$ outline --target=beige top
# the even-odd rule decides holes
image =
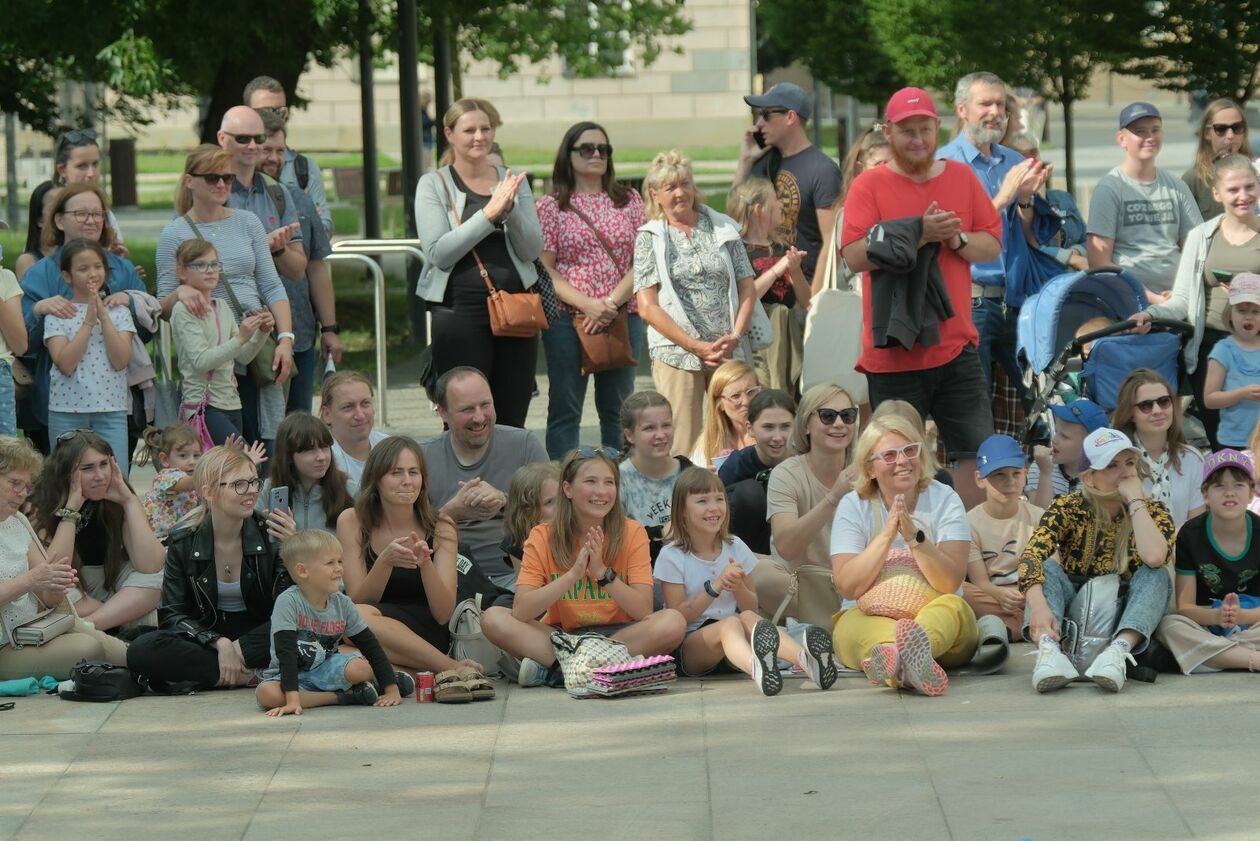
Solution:
[[[1025,500],[1021,500],[1019,510],[1014,518],[1006,519],[997,519],[988,514],[982,504],[966,512],[971,534],[971,546],[969,563],[983,561],[994,584],[1016,584],[1018,560],[1045,511]]]
[[[184,403],[200,403],[209,385],[211,407],[229,411],[240,409],[241,403],[234,374],[235,363],[246,364],[256,356],[266,335],[259,330],[245,345],[237,340],[237,328],[228,303],[221,299],[213,299],[215,318],[197,318],[179,301],[172,308],[171,321],[179,370],[183,380],[182,399]]]
[[[777,513],[791,513],[801,516],[823,501],[829,489],[818,480],[808,466],[805,454],[788,457],[771,471],[767,488],[767,522]],[[792,570],[806,562],[831,569],[831,521],[829,520],[815,535],[808,545],[803,558],[783,558],[771,538],[771,550],[773,558],[787,564]]]

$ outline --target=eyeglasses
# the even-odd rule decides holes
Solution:
[[[725,393],[719,394],[721,398],[737,405],[747,403],[763,389],[759,385],[750,387],[743,391],[730,394]]]
[[[261,146],[266,140],[267,136],[264,134],[232,134],[228,136],[233,138],[235,142],[243,146],[251,143]]]
[[[1168,410],[1172,404],[1172,398],[1168,394],[1155,399],[1136,402],[1135,407],[1143,414],[1148,414],[1152,412],[1156,405],[1162,410]]]
[[[208,185],[213,186],[217,184],[231,185],[235,178],[234,173],[190,173],[191,177],[202,178]]]
[[[754,122],[764,120],[769,121],[772,116],[779,114],[783,114],[787,113],[789,109],[783,108],[754,108],[751,113]]]
[[[76,222],[85,223],[90,220],[100,222],[106,218],[106,213],[102,211],[73,210],[75,211],[63,211],[63,214],[67,214],[74,218]]]
[[[32,482],[8,478],[6,481],[14,493],[20,495],[27,495],[33,487]]]
[[[188,264],[188,267],[200,273],[217,273],[221,271],[223,267],[222,261],[196,261]]]
[[[615,461],[620,458],[621,453],[614,449],[609,447],[578,447],[576,451],[577,455],[584,459],[590,459],[601,455]]]
[[[613,154],[613,147],[609,144],[582,143],[570,147],[570,152],[577,152],[584,159],[592,159],[597,153],[606,160],[611,158]]]
[[[901,447],[895,448],[890,448],[875,452],[871,457],[872,461],[878,460],[888,465],[895,465],[902,455],[908,461],[915,461],[920,455],[922,446],[921,442],[913,442]]]
[[[254,110],[260,114],[273,114],[283,119],[287,119],[289,111],[287,106],[268,106],[255,108]]]
[[[229,482],[218,482],[220,487],[230,486],[239,495],[246,495],[247,493],[260,491],[262,484],[262,480],[256,477],[247,480],[243,479],[236,480]]]
[[[838,417],[845,425],[853,425],[858,418],[859,412],[857,408],[849,408],[838,410],[832,408],[824,407],[815,410],[821,423],[826,426],[832,426]]]
[[[1227,133],[1231,132],[1236,135],[1241,135],[1246,131],[1247,127],[1246,123],[1242,121],[1228,124],[1212,124],[1211,127],[1217,137],[1224,137]]]

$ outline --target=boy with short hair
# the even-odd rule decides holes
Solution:
[[[342,576],[342,548],[336,537],[322,530],[307,528],[284,540],[280,555],[295,584],[277,597],[271,620],[271,661],[255,694],[268,716],[301,715],[304,708],[331,705],[397,706],[402,696],[409,696],[415,690],[414,678],[403,672],[395,673],[386,655],[351,599],[340,591]],[[362,652],[341,653],[337,646],[344,635]],[[374,676],[380,691],[368,681]]]
[[[1107,414],[1099,405],[1088,399],[1078,399],[1065,405],[1053,404],[1048,407],[1055,416],[1055,431],[1049,452],[1040,447],[1035,450],[1033,467],[1028,471],[1025,492],[1032,503],[1039,508],[1048,508],[1053,498],[1074,491],[1079,483],[1080,463],[1085,435],[1109,424]]]
[[[971,548],[962,595],[977,616],[994,615],[1002,619],[1014,640],[1021,639],[1024,616],[1024,598],[1018,587],[1018,561],[1044,511],[1021,497],[1027,472],[1025,455],[1015,440],[1007,435],[992,435],[982,443],[977,454],[976,482],[985,493],[985,501],[966,513],[971,534]]]

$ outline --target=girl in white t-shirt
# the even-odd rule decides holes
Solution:
[[[55,449],[62,435],[85,428],[94,431],[109,443],[124,477],[129,470],[127,418],[130,400],[126,372],[131,356],[135,328],[128,306],[127,293],[118,293],[102,300],[100,293],[106,287],[109,272],[106,253],[99,244],[80,239],[65,243],[60,254],[61,279],[71,287],[74,315],[46,314],[43,337],[52,362],[48,410],[50,445]]]
[[[665,605],[682,613],[689,625],[680,652],[680,668],[685,675],[702,676],[718,669],[725,663],[749,674],[765,696],[775,695],[782,689],[783,679],[777,664],[778,658],[797,663],[820,689],[830,688],[837,675],[831,640],[825,630],[812,625],[806,628],[804,648],[785,632],[757,613],[758,598],[750,574],[758,559],[739,538],[729,535],[729,516],[724,487],[712,472],[695,466],[684,469],[674,484],[672,503],[673,517],[668,528],[670,540],[657,559],[653,574],[663,590]]]

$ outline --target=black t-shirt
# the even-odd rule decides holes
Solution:
[[[746,252],[754,271],[754,276],[758,277],[775,266],[786,250],[776,246],[755,245],[744,243]],[[782,304],[791,308],[795,303],[795,291],[789,276],[785,274],[777,279],[760,299],[763,304]]]
[[[779,241],[795,243],[796,247],[806,252],[802,265],[806,278],[811,277],[822,248],[823,233],[819,229],[816,210],[829,208],[839,196],[841,185],[841,174],[837,164],[814,145],[794,155],[782,158],[774,149],[757,161],[752,168],[752,174],[773,180],[783,211]]]
[[[480,313],[489,323],[489,314],[485,301],[489,294],[481,275],[471,249],[453,268],[444,295],[443,306]],[[511,292],[522,292],[524,287],[508,250],[505,228],[497,227],[475,246],[476,255],[481,259],[496,289]],[[488,204],[490,197],[471,192],[452,167],[450,173],[456,187],[467,196],[461,222],[465,222]]]
[[[770,469],[769,465],[764,464],[757,454],[755,446],[750,446],[731,452],[718,469],[718,475],[724,486],[729,487],[744,479],[751,478],[761,471]]]
[[[1246,548],[1240,557],[1230,558],[1217,547],[1210,531],[1210,513],[1205,513],[1188,520],[1182,527],[1176,539],[1175,552],[1175,570],[1178,575],[1195,575],[1197,584],[1196,605],[1210,606],[1213,599],[1222,599],[1229,593],[1260,595],[1260,542],[1254,539],[1260,519],[1255,513],[1247,512],[1248,531]]]

